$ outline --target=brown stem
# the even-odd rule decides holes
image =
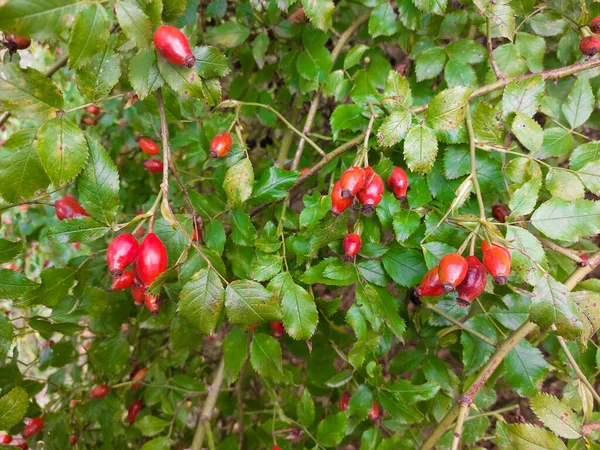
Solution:
[[[548,239],[538,236],[538,240],[545,246],[567,257],[577,263],[581,266],[586,266],[590,262],[580,257],[575,251],[560,246]]]
[[[491,38],[491,22],[489,18],[486,18],[487,36],[487,48],[489,56],[489,61],[492,68],[495,74],[498,79],[505,79],[497,64],[494,57],[493,52],[493,48]]]
[[[208,389],[209,392],[200,416],[198,420],[197,428],[194,437],[190,450],[201,450],[203,445],[204,438],[206,430],[205,425],[207,423],[211,420],[212,413],[215,407],[224,378],[224,358],[222,358],[217,369],[212,383]]]

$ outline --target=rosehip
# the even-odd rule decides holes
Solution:
[[[380,415],[379,408],[378,404],[375,402],[373,402],[371,410],[369,412],[368,417],[371,421],[375,421],[379,416]]]
[[[128,410],[128,420],[129,424],[132,424],[135,420],[137,416],[142,409],[143,405],[141,400],[135,400],[130,406]]]
[[[441,282],[439,276],[439,266],[435,266],[426,273],[422,281],[419,285],[415,290],[418,296],[437,296],[441,295],[445,292],[442,287]]]
[[[145,286],[150,286],[157,277],[166,270],[168,263],[168,257],[166,249],[162,241],[153,233],[149,233],[143,241],[139,248],[136,264],[136,272],[138,277]]]
[[[8,40],[12,43],[13,43],[16,49],[21,50],[27,49],[31,44],[31,40],[27,38],[20,36],[12,34],[8,35]]]
[[[349,401],[351,397],[351,394],[347,391],[345,391],[340,397],[339,402],[339,406],[340,410],[344,411],[348,409],[349,405]]]
[[[135,374],[132,378],[132,389],[137,389],[141,386],[140,381],[141,383],[144,379],[148,371],[148,367],[144,367],[137,371]]]
[[[125,270],[120,277],[114,279],[112,284],[110,290],[111,291],[121,290],[129,288],[133,283],[134,279],[134,275],[132,271]]]
[[[362,241],[359,235],[354,233],[349,233],[343,240],[342,245],[345,255],[344,259],[347,261],[351,261],[360,250],[361,249]]]
[[[483,262],[485,267],[496,283],[502,285],[506,283],[511,270],[511,257],[509,252],[505,249],[499,246],[492,246],[492,248],[488,248],[483,255]]]
[[[91,105],[86,108],[86,111],[90,114],[94,115],[98,115],[100,112],[100,108],[96,105]]]
[[[492,247],[502,249],[509,259],[510,258],[512,261],[512,257],[510,251],[506,248],[500,245],[496,244],[492,244]],[[487,241],[485,239],[482,243],[481,248],[482,253],[485,253],[490,247]]]
[[[487,277],[485,268],[476,256],[468,256],[466,259],[468,267],[465,279],[456,288],[458,295],[457,301],[459,305],[466,306],[474,299],[478,297],[484,291]]]
[[[79,437],[75,435],[71,435],[70,437],[70,441],[71,445],[75,445],[79,438]]]
[[[580,52],[584,55],[590,57],[595,55],[600,49],[600,38],[597,36],[587,36],[582,38],[579,45]]]
[[[366,175],[366,180],[363,189],[358,192],[357,198],[362,205],[362,212],[367,215],[372,214],[375,210],[376,206],[381,202],[384,190],[384,185],[380,176],[369,167],[364,168]]]
[[[55,202],[55,212],[58,219],[61,220],[83,216],[88,216],[90,215],[86,212],[72,195],[73,194],[69,194],[64,197],[60,199]]]
[[[88,126],[93,126],[97,125],[97,121],[95,118],[91,117],[85,117],[83,118],[82,119],[82,123]]]
[[[154,44],[160,56],[168,62],[172,64],[184,66],[188,68],[192,68],[195,62],[195,58],[191,51],[188,39],[180,30],[172,26],[164,25],[158,28],[154,34]]]
[[[27,424],[24,430],[23,435],[26,439],[40,432],[43,427],[44,423],[44,419],[40,417],[38,417],[30,420]]]
[[[591,31],[596,34],[600,34],[600,16],[596,16],[591,22],[589,26]]]
[[[229,132],[225,132],[215,136],[212,140],[210,146],[210,156],[213,158],[221,157],[225,157],[228,153],[231,147],[233,142],[232,137]]]
[[[96,385],[92,390],[89,395],[90,400],[91,399],[100,399],[106,397],[110,391],[110,387],[108,385],[102,384],[100,385]]]
[[[278,445],[274,445],[272,448],[272,450],[281,450],[281,449]]]
[[[12,445],[21,449],[22,450],[28,450],[28,445],[26,441],[24,440],[16,440],[12,442]]]
[[[463,281],[466,276],[468,266],[465,258],[458,254],[448,254],[441,259],[439,265],[439,277],[442,284],[442,288],[447,292],[451,292],[456,289],[454,288]]]
[[[75,407],[77,404],[78,400],[74,399],[72,399],[69,404],[71,408],[72,407]]]
[[[387,180],[387,184],[394,194],[397,199],[405,199],[408,187],[408,179],[406,174],[403,169],[398,167],[394,167],[391,175]]]
[[[4,435],[0,436],[0,443],[5,444],[11,443],[12,441],[12,436],[10,435]]]
[[[157,143],[149,139],[145,138],[141,138],[138,142],[138,144],[141,150],[145,153],[149,155],[156,155],[159,153],[160,149]]]
[[[505,223],[506,219],[506,217],[510,214],[505,206],[501,204],[497,204],[492,206],[492,214],[495,219],[499,222],[501,223]]]
[[[161,301],[159,296],[157,295],[153,295],[145,294],[144,297],[144,302],[147,309],[155,316],[159,314],[162,305],[162,301]]]
[[[145,288],[141,283],[134,280],[134,282],[131,287],[131,292],[133,299],[134,297],[134,302],[136,306],[141,306],[144,304]]]
[[[272,328],[274,336],[277,337],[282,337],[285,333],[285,329],[283,323],[279,322],[270,322],[270,327]]]
[[[341,196],[346,199],[355,196],[365,185],[366,179],[366,175],[365,170],[359,167],[353,166],[346,170],[342,175],[339,181],[341,188]]]
[[[334,184],[331,195],[332,205],[331,211],[332,215],[336,216],[340,214],[350,207],[353,201],[353,198],[343,198],[341,195],[341,189],[340,180]]]
[[[120,278],[123,274],[123,270],[134,261],[138,254],[138,243],[135,237],[131,234],[121,234],[111,241],[107,250],[106,260],[110,273],[113,278]]]
[[[164,165],[162,161],[160,160],[154,159],[150,159],[143,162],[143,165],[149,173],[159,173],[163,171]]]

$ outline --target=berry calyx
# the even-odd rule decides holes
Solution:
[[[13,440],[11,435],[4,435],[0,436],[0,443],[5,444],[11,443],[12,441]]]
[[[149,173],[159,173],[163,171],[164,166],[162,161],[160,160],[154,159],[150,159],[143,162],[143,165]]]
[[[359,253],[362,245],[362,241],[360,236],[355,233],[349,233],[343,240],[342,245],[345,257],[344,258],[345,261],[349,261],[353,260],[355,256]]]
[[[351,394],[347,391],[345,391],[340,397],[339,402],[339,406],[340,410],[344,411],[348,409],[351,396]]]
[[[168,265],[168,257],[166,249],[162,241],[153,233],[149,233],[143,241],[139,248],[136,264],[136,274],[144,286],[150,286],[155,279],[163,272],[165,271]]]
[[[485,267],[497,284],[502,285],[506,283],[511,270],[511,265],[512,259],[508,250],[500,246],[493,245],[492,248],[488,248],[483,255],[483,263]]]
[[[501,204],[497,204],[492,206],[492,214],[495,219],[499,222],[501,223],[505,223],[506,219],[506,217],[510,214],[505,206]]]
[[[162,301],[158,295],[153,295],[145,294],[144,297],[144,303],[147,309],[155,316],[159,314],[162,305]]]
[[[367,215],[372,214],[375,210],[377,205],[381,202],[384,191],[384,185],[380,176],[369,167],[364,168],[366,175],[366,179],[364,187],[357,193],[357,198],[362,205],[362,212]]]
[[[28,438],[40,432],[43,427],[44,423],[44,419],[40,417],[38,417],[30,420],[27,424],[25,428],[23,433],[23,437],[27,439]]]
[[[589,27],[592,32],[596,34],[600,34],[600,16],[597,16],[591,21]]]
[[[136,418],[139,413],[143,408],[143,404],[141,400],[135,400],[130,406],[128,410],[128,423],[131,424],[135,421]]]
[[[331,212],[334,217],[342,213],[352,205],[353,199],[351,198],[343,198],[341,195],[341,188],[340,181],[337,181],[334,185],[331,194],[332,205]]]
[[[426,273],[423,279],[419,285],[414,289],[418,296],[437,296],[441,295],[445,292],[442,286],[439,276],[439,266],[435,266]]]
[[[120,277],[114,279],[112,284],[110,288],[110,292],[111,291],[121,290],[129,288],[133,284],[134,280],[134,275],[132,271],[125,270]]]
[[[374,421],[379,418],[380,414],[379,407],[377,403],[375,402],[373,402],[371,410],[369,412],[368,416],[369,420]]]
[[[466,259],[468,267],[466,276],[462,282],[456,288],[458,295],[457,301],[460,306],[467,306],[474,299],[481,295],[485,288],[487,276],[485,268],[476,256],[468,256]]]
[[[140,140],[139,138],[138,144],[141,150],[145,153],[152,156],[152,155],[156,155],[159,153],[160,149],[159,145],[157,143],[150,139],[145,138],[141,138]]]
[[[71,193],[60,199],[55,202],[55,212],[58,219],[61,220],[79,217],[84,216],[90,216],[81,206]]]
[[[100,399],[106,397],[110,391],[110,387],[108,385],[102,384],[100,385],[96,385],[92,390],[89,395],[90,400],[91,399]]]
[[[191,68],[195,62],[195,58],[191,51],[189,42],[185,34],[175,27],[167,25],[163,25],[158,28],[154,34],[154,44],[160,56],[168,62],[174,64]]]
[[[282,337],[285,333],[285,329],[283,323],[279,322],[270,322],[270,326],[273,331],[274,336],[277,337]]]
[[[346,199],[350,198],[354,196],[365,186],[366,176],[365,170],[357,166],[353,166],[346,170],[342,175],[339,181],[341,189],[341,194],[342,198]]]
[[[218,134],[211,140],[210,147],[210,156],[213,158],[224,157],[228,154],[233,142],[231,134],[228,132],[223,132],[225,133]]]
[[[452,292],[464,279],[467,273],[468,265],[465,259],[460,255],[455,253],[446,255],[440,260],[439,267],[439,276],[442,287],[445,292]]]
[[[5,34],[5,39],[1,42],[4,47],[8,49],[9,53],[11,56],[19,50],[23,50],[28,48],[31,44],[31,40],[24,37],[13,34]]]
[[[91,105],[86,108],[86,111],[90,114],[94,115],[98,115],[100,112],[100,108],[96,105]]]
[[[135,260],[138,254],[138,243],[135,237],[131,234],[121,234],[111,241],[107,250],[106,259],[110,273],[113,278],[120,278],[123,274],[123,270]]]
[[[387,180],[387,184],[394,194],[396,198],[400,200],[406,198],[406,195],[408,187],[408,179],[406,174],[403,169],[398,167],[394,167],[391,175]]]
[[[597,36],[587,36],[582,38],[579,45],[580,52],[584,55],[590,57],[596,55],[600,49],[600,38]]]
[[[145,298],[145,287],[138,280],[134,280],[134,282],[131,287],[131,293],[134,300],[134,302],[136,306],[140,306],[144,305]]]

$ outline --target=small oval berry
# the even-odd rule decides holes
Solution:
[[[345,391],[340,397],[339,402],[339,406],[340,410],[345,411],[348,409],[351,396],[351,394],[347,391]]]
[[[361,238],[358,234],[354,233],[349,233],[343,240],[342,245],[345,257],[343,258],[347,261],[352,261],[354,258],[359,252],[362,246],[362,242]]]
[[[62,221],[62,220],[84,216],[90,216],[81,206],[71,193],[69,194],[61,199],[60,199],[55,202],[55,212],[58,219]]]
[[[456,288],[458,296],[457,299],[458,304],[462,306],[466,306],[473,300],[479,296],[484,291],[486,284],[487,276],[485,268],[476,256],[468,256],[466,259],[468,267],[466,277]]]
[[[397,199],[405,199],[408,187],[408,179],[406,174],[403,169],[398,167],[394,167],[391,175],[387,180],[387,184],[394,194]]]
[[[158,144],[152,140],[146,138],[142,138],[138,140],[138,144],[141,150],[145,153],[152,156],[156,155],[160,152],[160,148]]]
[[[106,397],[110,391],[110,387],[108,385],[102,384],[100,385],[96,385],[92,390],[89,395],[90,400],[91,399],[100,399]]]
[[[164,165],[162,161],[160,160],[154,159],[150,159],[143,162],[143,165],[149,173],[159,173],[163,172]]]
[[[366,175],[365,170],[356,166],[354,166],[347,169],[342,175],[339,181],[341,189],[341,196],[346,199],[350,198],[356,195],[365,185],[366,179]]]
[[[75,445],[79,438],[79,437],[75,435],[71,435],[70,437],[70,441],[71,445]]]
[[[446,255],[440,260],[439,267],[439,277],[443,288],[445,292],[451,292],[465,279],[468,267],[466,260],[460,255],[455,253]]]
[[[367,215],[372,214],[375,210],[377,205],[381,202],[384,191],[384,186],[383,181],[380,176],[371,169],[371,167],[366,167],[364,170],[366,174],[366,180],[363,189],[358,192],[357,197],[358,201],[363,205],[362,212]]]
[[[139,248],[136,263],[136,273],[141,282],[146,286],[150,286],[157,277],[166,270],[168,263],[168,257],[166,249],[162,241],[153,233],[149,233],[143,241]]]
[[[140,369],[139,369],[132,378],[132,389],[137,389],[141,387],[141,383],[144,379],[148,371],[148,367],[144,367]]]
[[[141,400],[135,400],[130,406],[128,410],[128,423],[131,424],[135,421],[136,418],[139,413],[143,408],[143,404]]]
[[[84,124],[88,126],[93,126],[97,125],[97,121],[95,118],[91,117],[83,117],[81,121]]]
[[[274,445],[272,448],[272,450],[281,450],[281,447],[277,446],[279,445]]]
[[[343,198],[341,195],[341,188],[340,181],[337,181],[334,185],[331,195],[332,205],[331,212],[334,217],[342,213],[352,205],[353,199],[351,198]]]
[[[133,263],[138,254],[138,243],[135,237],[131,234],[126,233],[118,236],[112,240],[108,247],[106,257],[107,264],[111,275],[114,278],[120,278],[123,274],[123,270],[132,263]]]
[[[153,295],[145,294],[144,297],[144,303],[147,309],[155,316],[159,314],[162,305],[162,301],[158,295]]]
[[[501,245],[496,244],[492,244],[492,247],[502,249],[509,259],[510,258],[512,261],[512,256],[509,250],[503,246]],[[481,248],[482,253],[485,253],[490,247],[487,241],[485,239],[482,243]]]
[[[5,35],[6,41],[5,39],[4,44],[11,54],[11,55],[18,50],[23,50],[28,48],[31,44],[31,40],[27,38],[17,35],[13,34]]]
[[[441,283],[439,276],[439,266],[435,266],[426,273],[421,283],[414,289],[418,296],[438,296],[444,294],[444,290]]]
[[[190,68],[195,64],[195,58],[191,51],[189,42],[185,34],[175,27],[167,25],[163,25],[158,28],[154,34],[154,44],[160,56],[168,62],[172,64],[183,66]]]
[[[26,439],[38,433],[42,430],[44,423],[44,419],[40,417],[38,417],[30,420],[27,424],[24,430],[23,435]]]
[[[231,148],[233,142],[231,134],[228,132],[224,132],[216,135],[211,141],[210,146],[210,156],[213,158],[221,158],[226,156],[229,152]]]
[[[584,55],[590,57],[596,55],[600,49],[600,38],[597,36],[587,36],[582,38],[579,45],[580,52]]]
[[[144,305],[145,287],[140,283],[142,282],[136,282],[136,280],[134,280],[134,282],[131,287],[131,293],[134,300],[134,302],[136,306],[140,306]]]
[[[373,402],[371,410],[369,412],[368,416],[369,420],[374,421],[379,418],[380,414],[379,407],[377,403],[375,402]]]
[[[120,277],[113,279],[113,282],[111,286],[110,291],[121,290],[129,288],[133,284],[134,280],[134,275],[132,271],[125,270]]]
[[[285,333],[285,329],[283,323],[279,322],[270,322],[270,327],[272,328],[274,336],[277,337],[282,337]]]
[[[91,105],[86,108],[86,111],[90,114],[94,115],[98,115],[100,112],[100,108],[96,105]]]
[[[11,435],[4,435],[0,436],[0,443],[4,444],[8,444],[12,442],[13,439]]]
[[[505,223],[506,219],[506,217],[510,214],[505,206],[501,204],[497,204],[492,206],[492,214],[495,219],[499,222],[501,223]]]
[[[494,280],[497,284],[502,285],[506,283],[511,270],[511,257],[509,252],[508,255],[506,250],[499,246],[493,246],[483,253],[483,264]]]
[[[591,31],[596,34],[600,34],[600,16],[597,16],[591,21],[589,26]]]

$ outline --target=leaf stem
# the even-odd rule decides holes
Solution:
[[[446,313],[435,306],[427,304],[426,307],[432,311],[436,314],[442,317],[455,325],[462,330],[469,333],[489,345],[495,348],[498,347],[496,343],[484,335],[469,327]]]
[[[471,175],[475,189],[476,194],[479,207],[480,219],[484,223],[486,220],[485,208],[477,175],[477,166],[475,144],[475,139],[471,115],[470,110],[469,101],[466,102],[466,122],[469,136],[470,152],[470,157]]]

